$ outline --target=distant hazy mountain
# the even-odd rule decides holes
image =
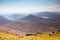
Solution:
[[[60,18],[60,12],[40,12],[42,13],[37,13],[37,16],[44,18],[44,17],[47,18]]]
[[[21,19],[24,20],[39,20],[41,18],[34,15],[30,14],[29,15]]]
[[[20,19],[26,16],[25,14],[2,14],[3,16],[10,20],[14,21],[18,19]]]
[[[9,16],[11,18],[15,20],[20,19],[26,16],[27,15],[21,14],[13,14]]]

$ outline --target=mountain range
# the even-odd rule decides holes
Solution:
[[[0,16],[0,27],[1,31],[2,29],[7,31],[10,32],[21,35],[23,34],[20,34],[24,32],[25,33],[34,33],[41,32],[39,33],[45,32],[52,31],[60,29],[60,17],[59,19],[60,15],[59,12],[54,13],[56,12],[42,12],[40,13],[35,14],[37,15],[31,14],[30,14],[26,16],[22,17],[24,18],[16,17],[14,18],[17,20],[14,21],[10,20],[5,17],[1,15]],[[17,15],[15,15],[15,16],[19,16]],[[44,17],[45,17],[45,18],[44,19]],[[19,19],[16,19],[17,18]],[[12,30],[13,30],[13,31],[12,32]],[[13,15],[13,16],[14,16],[14,15]]]

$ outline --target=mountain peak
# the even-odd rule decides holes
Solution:
[[[26,17],[37,17],[31,14]]]
[[[27,20],[31,20],[38,19],[38,17],[34,15],[31,14],[22,19]]]

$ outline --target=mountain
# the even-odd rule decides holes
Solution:
[[[1,14],[0,16],[0,25],[2,25],[10,22],[10,20],[9,20],[3,16]]]
[[[60,29],[60,21],[57,19],[47,19],[40,17],[39,17],[35,15],[29,14],[31,15],[29,15],[25,17],[21,20],[17,20],[17,22],[22,22],[22,24],[24,24],[23,28],[24,30],[22,31],[29,33],[30,33],[43,32],[51,31],[55,30]]]
[[[9,16],[11,18],[15,20],[20,19],[26,16],[27,15],[21,14],[13,14]]]
[[[58,18],[57,19],[59,18],[60,20],[60,12],[40,12],[42,13],[37,13],[37,16],[41,17],[45,18],[43,17],[52,18],[56,18],[54,19]]]
[[[30,15],[26,16],[24,18],[21,19],[17,19],[16,21],[12,21],[7,23],[8,24],[2,25],[1,27],[2,27],[1,29],[3,29],[18,35],[17,34],[20,35],[21,32],[23,34],[22,32],[24,32],[25,33],[28,34],[28,33],[37,33],[38,32],[42,33],[42,32],[49,32],[49,31],[54,31],[60,29],[60,20],[57,19],[55,18],[53,19],[50,18],[50,19],[47,19],[46,17],[50,17],[52,15],[52,12],[51,15],[49,16],[45,14],[45,16],[44,16],[45,18],[42,18],[42,16],[40,17],[40,15],[38,16],[37,15],[32,15],[31,13]],[[54,16],[58,17],[59,18],[58,16],[54,14]],[[47,16],[45,17],[45,16]],[[2,17],[1,17],[2,18]],[[5,20],[5,19],[4,20]]]
[[[41,19],[41,18],[31,14],[29,14],[29,15],[21,19],[24,20],[37,20]]]
[[[26,16],[25,14],[2,14],[4,17],[10,20],[14,21],[18,19],[20,19]]]
[[[19,22],[9,20],[6,18],[4,16],[0,15],[0,30],[3,30],[9,32],[9,33],[14,33],[14,34],[17,34],[18,33],[19,35],[21,34],[22,35],[22,34],[21,34],[22,33],[20,29],[24,30],[22,28],[22,26],[25,26],[21,23]],[[19,34],[19,33],[21,33]],[[17,32],[16,32],[17,31]]]

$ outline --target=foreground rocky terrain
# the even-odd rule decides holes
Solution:
[[[0,30],[0,40],[60,40],[60,30],[51,32],[47,32],[43,33],[31,34],[30,36],[30,34],[25,36],[21,36],[10,33],[6,32],[7,31]]]

